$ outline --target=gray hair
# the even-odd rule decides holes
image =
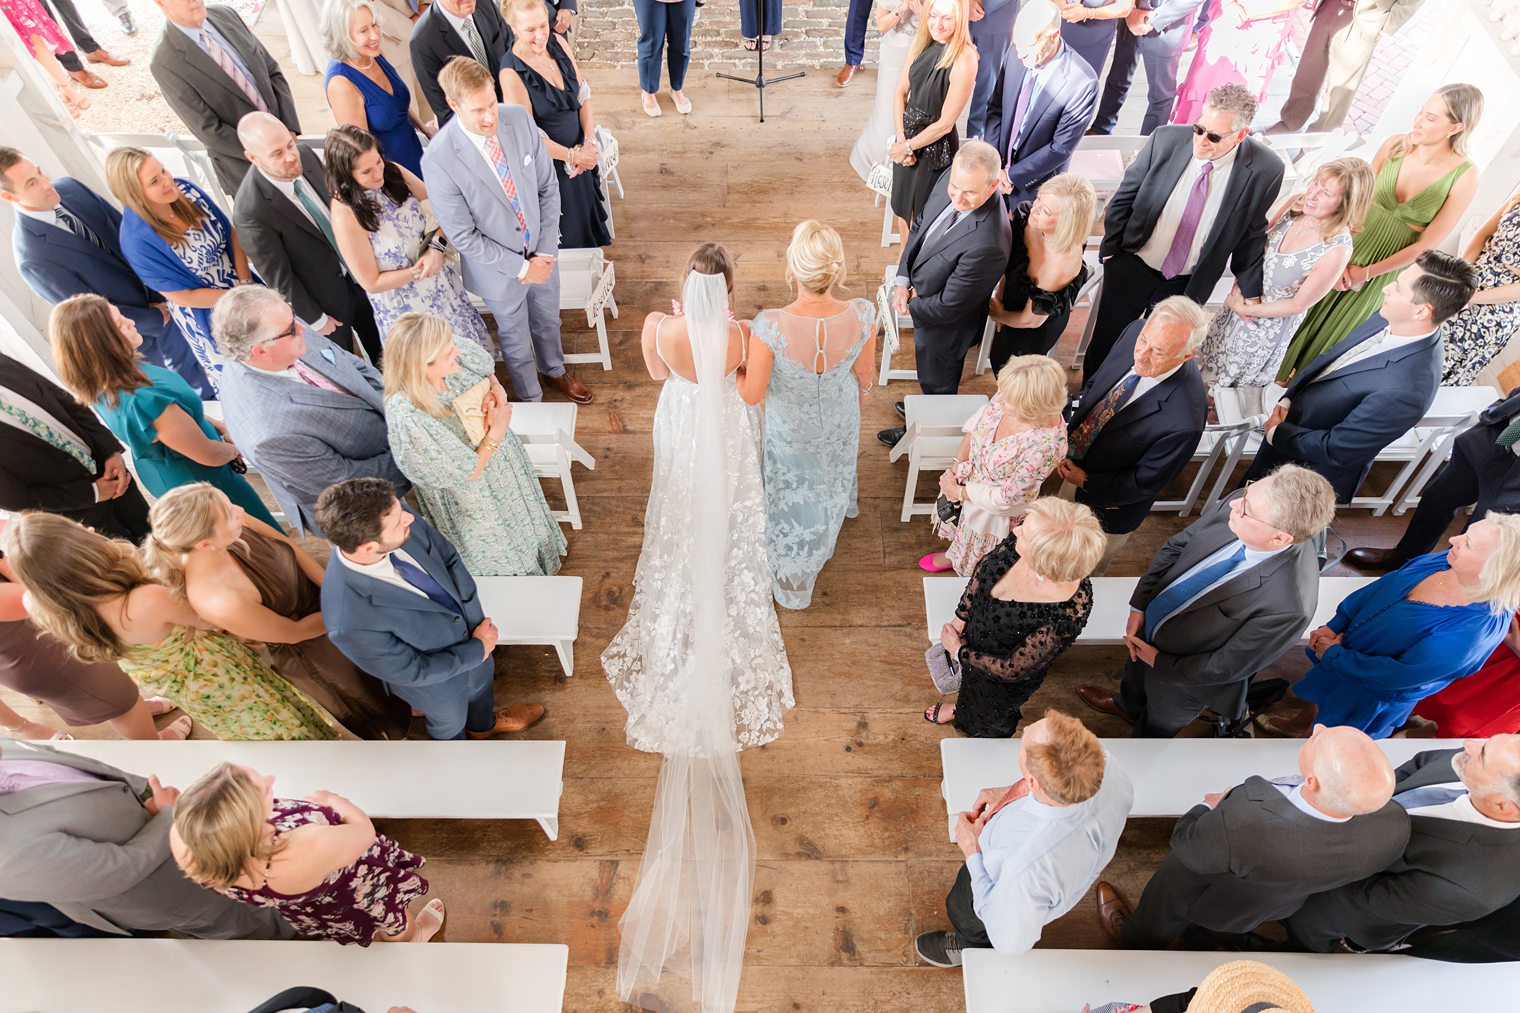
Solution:
[[[1231,114],[1235,130],[1241,130],[1249,127],[1256,114],[1257,102],[1253,94],[1241,84],[1229,83],[1215,88],[1208,93],[1205,105],[1214,110]]]
[[[1181,354],[1186,354],[1196,351],[1205,337],[1211,317],[1205,309],[1191,299],[1181,295],[1174,295],[1162,300],[1153,307],[1150,314],[1150,320],[1167,319],[1187,328],[1189,333],[1188,341]]]
[[[1270,512],[1273,524],[1280,530],[1292,536],[1296,544],[1312,539],[1326,529],[1334,518],[1335,508],[1335,492],[1329,481],[1315,471],[1298,465],[1286,464],[1271,472],[1271,501]]]
[[[330,56],[338,61],[351,62],[357,60],[358,54],[350,37],[350,29],[353,14],[360,9],[367,9],[378,23],[378,14],[372,0],[326,0],[320,15],[319,31],[323,47]]]
[[[979,139],[971,139],[962,144],[954,157],[954,164],[966,168],[980,169],[984,174],[986,180],[991,181],[1000,173],[1002,165],[1000,155],[994,146]]]
[[[211,321],[213,334],[218,351],[228,360],[246,361],[254,347],[275,337],[264,324],[267,311],[276,307],[288,305],[277,291],[258,285],[236,287],[219,299],[212,312]]]

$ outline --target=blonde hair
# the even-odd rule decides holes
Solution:
[[[1485,514],[1483,520],[1491,524],[1498,536],[1497,544],[1480,571],[1479,588],[1480,600],[1486,601],[1495,615],[1520,609],[1520,514],[1490,512]]]
[[[1051,581],[1067,582],[1087,577],[1098,564],[1106,548],[1106,538],[1094,512],[1086,506],[1051,496],[1037,498],[1027,506],[1025,517],[1038,516],[1047,523],[1044,531],[1034,532],[1024,527],[1018,536],[1017,544],[1021,557],[1026,560],[1037,575]]]
[[[811,219],[798,223],[786,252],[787,273],[789,280],[810,293],[826,294],[842,284],[847,276],[842,240],[836,230]]]
[[[1484,105],[1483,92],[1475,86],[1463,83],[1451,83],[1438,88],[1432,95],[1441,99],[1450,123],[1463,125],[1463,129],[1448,138],[1447,142],[1454,153],[1464,156],[1468,153],[1468,139],[1481,118]],[[1390,150],[1389,158],[1397,158],[1407,153],[1409,146],[1407,135],[1399,137]]]
[[[1058,250],[1067,251],[1084,245],[1091,231],[1096,211],[1096,195],[1092,182],[1078,174],[1067,172],[1052,177],[1039,187],[1036,197],[1048,197],[1061,200],[1064,212],[1057,216],[1059,223],[1052,241]]]
[[[196,482],[174,488],[163,495],[154,503],[149,513],[151,532],[141,547],[141,555],[149,572],[156,581],[171,589],[181,598],[185,597],[184,559],[200,541],[213,537],[217,523],[230,520],[230,502],[224,493],[208,482]]]
[[[933,43],[928,24],[928,16],[933,6],[940,2],[952,3],[956,9],[956,24],[951,36],[945,43],[944,50],[935,67],[942,69],[952,67],[967,47],[976,50],[970,39],[969,0],[926,0],[907,58],[909,64]]]
[[[1029,741],[1025,743],[1028,773],[1035,777],[1044,793],[1060,805],[1072,805],[1091,799],[1101,788],[1106,768],[1106,756],[1098,739],[1077,719],[1060,711],[1048,710],[1042,718],[1044,742]]]
[[[436,418],[446,418],[449,413],[426,375],[427,367],[453,344],[454,336],[451,326],[439,317],[417,312],[408,312],[401,315],[388,331],[382,363],[385,398],[401,393],[422,411]]]
[[[106,156],[105,167],[108,186],[114,196],[146,222],[161,239],[170,244],[179,243],[185,234],[178,231],[150,205],[144,193],[139,176],[141,168],[153,155],[144,149],[133,147],[122,147],[112,151]],[[185,224],[186,230],[200,228],[208,216],[182,192],[170,205],[172,212]]]
[[[1019,422],[1037,423],[1061,413],[1069,396],[1065,372],[1059,364],[1048,356],[1031,354],[1011,357],[997,374],[997,399]]]
[[[1324,234],[1328,237],[1345,230],[1354,234],[1361,231],[1372,200],[1375,178],[1371,165],[1365,160],[1354,156],[1345,156],[1323,163],[1315,173],[1315,181],[1332,180],[1339,182],[1342,188],[1341,204],[1337,212],[1324,226]]]
[[[1256,961],[1239,960],[1219,965],[1202,980],[1187,1006],[1189,1013],[1239,1013],[1243,1010],[1262,1006],[1285,1013],[1315,1013],[1315,1006],[1302,989],[1280,970]]]
[[[152,581],[131,542],[109,538],[73,520],[54,514],[28,511],[11,520],[4,531],[3,550],[15,578],[31,596],[30,616],[37,625],[69,648],[74,656],[84,661],[116,661],[128,648],[98,610],[101,603],[119,598]]]
[[[514,15],[531,12],[535,10],[547,12],[543,0],[500,0],[499,12],[503,19],[510,27]]]
[[[456,103],[462,102],[466,96],[473,94],[482,88],[494,88],[495,81],[490,71],[471,56],[455,56],[448,60],[438,74],[438,83],[448,99]]]
[[[188,878],[200,885],[217,890],[227,889],[248,873],[260,874],[285,843],[266,834],[268,815],[263,794],[242,769],[225,762],[214,767],[183,791],[174,807],[173,825],[183,844],[187,856],[180,866]]]

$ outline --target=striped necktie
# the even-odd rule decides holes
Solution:
[[[238,65],[231,54],[212,32],[202,29],[199,35],[203,49],[239,88],[259,112],[269,112],[268,106],[251,79]]]
[[[80,219],[60,203],[54,210],[55,218],[59,226],[79,238],[92,243],[98,248],[105,249],[104,245],[98,236]]]
[[[530,254],[533,249],[531,235],[511,170],[502,147],[495,135],[487,138],[484,146],[515,214],[523,234],[524,256]]]
[[[1171,244],[1161,267],[1161,274],[1169,280],[1181,274],[1186,264],[1193,242],[1202,219],[1209,191],[1213,162],[1205,161],[1190,191]]]
[[[466,17],[461,21],[465,42],[476,60],[489,70],[496,71],[490,65],[483,42],[473,21],[473,17]]]
[[[1201,592],[1231,572],[1245,557],[1245,546],[1237,541],[1233,550],[1224,557],[1206,566],[1197,566],[1161,591],[1148,603],[1144,611],[1144,632],[1146,641],[1150,642],[1153,635],[1161,626]]]

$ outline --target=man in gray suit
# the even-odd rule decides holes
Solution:
[[[1134,737],[1173,737],[1208,707],[1230,721],[1244,716],[1246,689],[1253,675],[1294,645],[1304,634],[1318,601],[1318,564],[1315,539],[1334,518],[1334,491],[1327,480],[1306,468],[1289,465],[1235,493],[1164,544],[1133,592],[1125,642],[1130,654],[1117,695],[1098,686],[1084,685],[1076,693],[1088,706],[1134,723]]]
[[[290,305],[274,291],[258,286],[237,288],[218,301],[211,320],[216,341],[225,359],[221,395],[226,425],[246,457],[263,475],[290,523],[301,533],[321,534],[316,521],[316,503],[324,488],[350,478],[375,477],[389,480],[403,496],[411,486],[392,459],[384,415],[381,375],[368,363],[336,346],[296,318]]]
[[[439,225],[459,252],[465,286],[484,300],[494,319],[502,353],[518,400],[541,401],[541,382],[556,388],[577,404],[591,401],[591,390],[566,371],[560,333],[558,268],[560,201],[558,181],[542,136],[528,112],[518,105],[501,105],[494,89],[494,76],[475,60],[457,55],[447,62],[437,78],[455,115],[426,148],[422,162],[423,174]]]
[[[260,111],[275,115],[297,134],[301,128],[290,88],[278,64],[233,9],[217,6],[208,8],[202,0],[155,0],[167,19],[164,33],[151,58],[150,70],[169,105],[208,150],[224,193],[235,194],[250,166],[235,132],[238,121],[249,112]]]
[[[171,856],[168,837],[178,790],[87,758],[42,745],[0,739],[0,895],[12,900],[47,902],[73,921],[119,936],[139,931],[172,931],[196,938],[293,938],[294,928],[274,912],[246,906],[187,880]]]

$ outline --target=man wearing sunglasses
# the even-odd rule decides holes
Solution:
[[[1257,108],[1253,95],[1240,84],[1226,84],[1210,92],[1197,124],[1159,127],[1131,165],[1105,211],[1105,232],[1100,251],[1105,274],[1093,335],[1083,364],[1086,376],[1096,371],[1124,328],[1167,296],[1182,294],[1201,305],[1206,304],[1228,263],[1246,300],[1260,300],[1268,210],[1279,191],[1284,173],[1283,161],[1263,143],[1246,135]]]

